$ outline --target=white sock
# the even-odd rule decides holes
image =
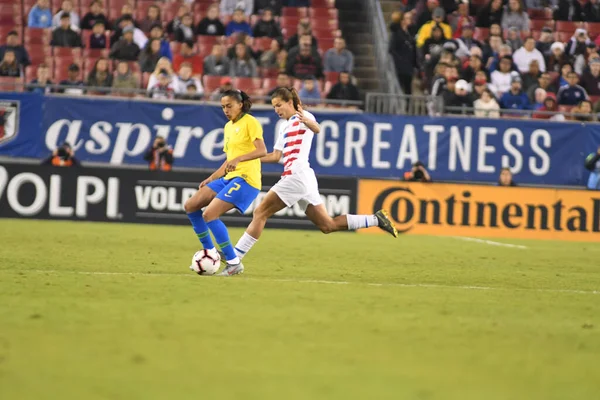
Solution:
[[[354,215],[348,214],[347,217],[348,230],[355,230],[374,226],[378,226],[378,221],[376,215]]]
[[[244,232],[243,236],[239,239],[234,249],[239,258],[243,259],[244,257],[250,250],[257,241],[258,240],[249,235],[248,233]]]
[[[227,264],[236,265],[234,264],[239,264],[241,261],[239,257],[235,257],[235,258],[231,260],[227,260]]]

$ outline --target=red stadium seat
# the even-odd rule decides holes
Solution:
[[[314,29],[314,27],[321,28],[327,28],[332,30],[336,30],[339,29],[339,23],[337,19],[321,18],[312,18],[311,21],[311,25]]]
[[[19,92],[23,91],[23,78],[19,77],[20,78],[8,77],[0,77],[0,92]]]
[[[474,38],[480,41],[486,41],[489,36],[489,28],[484,28],[476,27],[474,31]]]
[[[324,39],[333,39],[334,37],[334,33],[331,29],[327,28],[316,27],[312,27],[312,31],[313,35],[314,36],[319,40],[323,38]]]
[[[297,26],[300,20],[300,17],[296,17],[289,16],[285,17],[280,17],[279,21],[281,28],[285,28],[291,26]]]
[[[574,31],[572,32],[556,32],[556,40],[561,42],[565,43],[569,41],[573,35]]]
[[[267,92],[277,87],[277,82],[276,78],[266,78],[264,79],[263,80],[263,87],[262,85],[263,90]]]
[[[555,30],[558,32],[567,32],[571,34],[572,35],[578,27],[583,27],[583,23],[568,21],[557,21],[555,26]]]
[[[325,77],[325,81],[328,82],[337,83],[339,79],[339,73],[337,72],[324,72]]]
[[[220,87],[220,82],[223,77],[219,76],[215,76],[205,75],[203,78],[203,85],[206,93],[211,93],[215,90]]]
[[[260,78],[250,78],[238,77],[233,80],[234,87],[247,93],[253,93],[257,90],[261,88],[262,84]]]
[[[599,100],[600,102],[600,96],[594,96],[590,95],[589,98],[589,99],[592,103],[593,105],[597,103]]]
[[[596,22],[597,23],[589,22],[585,25],[588,32],[588,35],[593,39],[599,35],[600,35],[600,23]]]
[[[49,44],[51,39],[51,29],[29,28],[24,28],[24,43],[39,44]]]
[[[52,48],[48,45],[40,44],[27,44],[25,47],[30,57],[32,65],[37,65],[43,62],[47,62],[51,56],[51,52]]]
[[[25,76],[25,83],[29,83],[34,79],[36,79],[37,75],[37,67],[29,67],[26,69]],[[50,69],[50,73],[52,70],[53,69]]]
[[[285,17],[302,17],[307,16],[308,12],[306,8],[291,7],[283,7],[282,10],[282,16]]]
[[[209,36],[201,35],[197,37],[197,42],[199,49],[199,51],[204,52],[210,52],[215,44],[222,43],[223,39],[222,37],[218,36]]]
[[[109,50],[107,49],[84,49],[83,54],[84,57],[96,58],[103,57],[107,58],[109,55]]]
[[[268,37],[260,37],[254,39],[253,49],[263,51],[269,50],[271,43],[273,39],[272,39]]]
[[[202,18],[207,15],[206,14],[208,9],[211,5],[213,3],[200,3],[196,2],[193,6],[193,12],[195,16],[196,16],[200,15]]]
[[[81,58],[82,54],[82,52],[81,48],[58,47],[52,47],[52,52],[53,56],[57,57],[76,58]]]
[[[8,33],[14,30],[15,31],[19,34],[19,38],[22,38],[23,33],[23,29],[22,25],[10,25],[12,24],[5,25],[1,25],[0,23],[0,41],[1,43],[5,43]]]
[[[532,19],[529,26],[531,31],[532,30],[541,30],[545,27],[552,27],[548,20],[546,20]]]
[[[277,68],[263,68],[261,71],[261,76],[266,79],[276,78],[279,72],[279,69]]]
[[[324,54],[326,51],[334,47],[334,38],[324,38],[320,37],[322,38],[317,38],[318,40],[318,48],[319,52]]]
[[[282,33],[285,39],[287,39],[292,36],[294,36],[297,32],[297,26],[295,25],[293,26],[288,26],[284,28],[282,28]]]
[[[552,18],[552,12],[551,10],[541,9],[532,9],[527,11],[530,18],[531,19],[536,19],[551,20]]]
[[[321,18],[334,19],[338,20],[339,19],[338,14],[338,10],[335,8],[310,8],[308,12],[308,16],[311,18]]]
[[[335,0],[311,0],[311,4],[310,2],[312,8],[334,8],[335,6]]]

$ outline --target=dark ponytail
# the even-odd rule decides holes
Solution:
[[[226,97],[230,97],[234,98],[237,102],[242,103],[242,112],[245,113],[249,112],[252,106],[252,103],[248,94],[243,91],[239,90],[227,90],[222,94],[221,98]]]
[[[276,89],[271,98],[279,98],[286,102],[292,100],[295,111],[299,111],[299,109],[302,104],[300,100],[299,95],[294,87],[289,88],[281,87]]]

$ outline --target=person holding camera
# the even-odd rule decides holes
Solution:
[[[148,161],[150,170],[171,171],[173,163],[173,152],[172,147],[167,145],[165,139],[162,137],[156,137],[152,146],[152,147],[147,150],[144,156],[144,160]]]
[[[423,163],[420,161],[418,161],[413,164],[411,171],[405,172],[404,175],[404,180],[412,182],[432,182],[431,178]]]
[[[79,166],[79,162],[75,159],[74,154],[72,147],[68,142],[64,142],[61,146],[54,150],[50,156],[45,160],[43,161],[42,165],[50,165],[58,167],[66,167]]]

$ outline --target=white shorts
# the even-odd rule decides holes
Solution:
[[[304,212],[309,205],[317,206],[323,203],[319,192],[317,180],[313,170],[310,168],[303,171],[297,172],[287,176],[282,177],[271,189],[285,203],[287,207],[291,207],[297,203]]]

